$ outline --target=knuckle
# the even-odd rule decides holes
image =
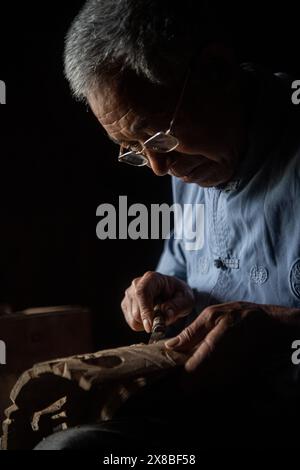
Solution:
[[[148,312],[146,311],[142,311],[140,315],[140,317],[142,321],[147,320],[151,319],[150,318],[150,316]]]
[[[232,310],[227,313],[225,317],[225,322],[227,327],[233,326],[237,324],[242,320],[242,316],[240,311],[236,310]]]
[[[139,278],[135,278],[132,282],[132,287],[136,288],[138,285],[141,279],[140,276]]]
[[[150,270],[148,272],[147,270],[144,274],[144,278],[146,276],[152,276],[156,273],[155,272]]]
[[[190,327],[188,327],[184,329],[181,334],[181,339],[182,337],[183,342],[189,342],[191,341],[193,337],[193,333]]]
[[[155,279],[157,278],[157,273],[153,271],[148,271],[144,274],[143,278],[145,281],[150,282]]]
[[[130,296],[131,291],[130,288],[127,288],[125,292],[125,298],[129,298]]]
[[[139,284],[135,286],[135,293],[138,297],[143,295],[145,290],[145,287],[143,283],[139,283]]]
[[[219,309],[215,306],[208,306],[203,312],[206,323],[210,326],[214,326],[219,320],[220,318],[224,316],[224,311],[223,311]]]
[[[215,314],[215,311],[213,307],[209,306],[204,309],[203,314],[208,322],[212,321],[213,318]]]
[[[131,313],[131,315],[133,319],[133,321],[138,322],[139,324],[141,317],[140,313],[138,309],[134,309]]]

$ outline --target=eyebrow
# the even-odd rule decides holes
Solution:
[[[130,129],[133,133],[139,133],[149,127],[146,118],[140,118],[139,121],[132,125]],[[137,141],[136,139],[124,139],[121,141],[118,140],[112,137],[106,132],[106,136],[113,142],[118,145],[122,145],[124,142],[133,143]]]
[[[142,131],[148,127],[149,127],[149,124],[146,118],[144,118],[140,117],[137,122],[134,123],[131,127],[131,131],[136,132],[138,132],[137,133]]]

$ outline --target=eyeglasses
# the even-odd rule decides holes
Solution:
[[[167,153],[176,149],[179,144],[179,140],[171,132],[178,114],[179,109],[181,105],[188,80],[190,74],[190,70],[188,70],[175,110],[167,131],[160,131],[142,143],[137,143],[134,148],[129,146],[129,151],[123,153],[124,147],[122,144],[120,147],[120,151],[118,161],[124,163],[134,166],[143,166],[147,165],[150,166],[149,160],[146,154],[147,150],[159,153]]]

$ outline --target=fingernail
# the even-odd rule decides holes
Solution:
[[[180,338],[178,337],[174,337],[176,338],[173,338],[169,340],[165,343],[166,347],[170,348],[170,349],[174,348],[180,344]]]
[[[170,318],[172,318],[174,315],[174,310],[172,308],[168,308],[166,311],[166,315]]]
[[[143,322],[144,328],[147,333],[151,333],[151,326],[150,321],[146,319],[147,320],[143,320]]]

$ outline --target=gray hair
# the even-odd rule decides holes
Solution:
[[[198,50],[211,40],[221,31],[220,23],[210,5],[215,2],[202,0],[88,0],[73,22],[66,37],[64,58],[65,64],[65,74],[75,97],[84,100],[88,92],[102,84],[108,84],[121,78],[122,74],[132,73],[154,84],[169,85],[180,79],[184,74],[191,60]]]

